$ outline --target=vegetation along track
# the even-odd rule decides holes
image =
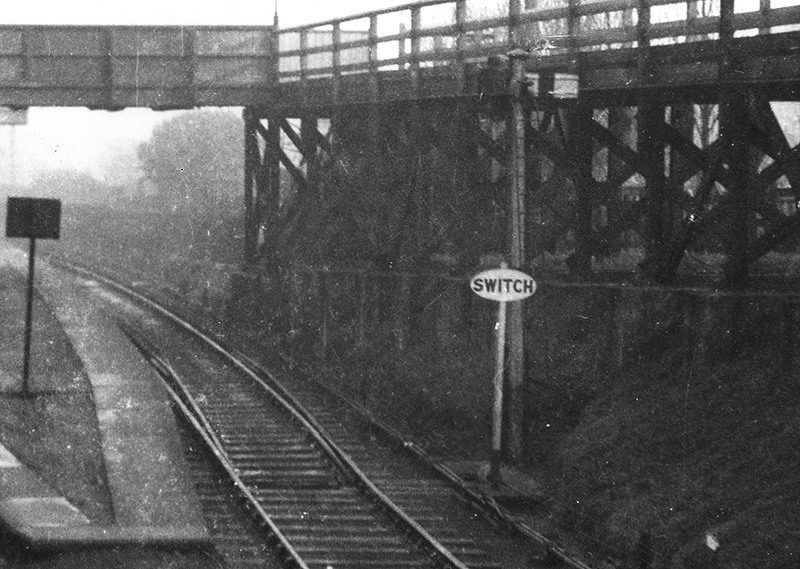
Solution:
[[[182,319],[134,291],[81,268],[82,277],[113,288],[114,293],[102,292],[106,299],[113,302],[127,333],[162,375],[187,423],[219,464],[213,467],[226,475],[263,532],[263,540],[271,542],[286,560],[298,567],[482,567],[585,566],[559,555],[541,557],[541,543],[535,543],[467,507],[463,496],[453,491],[452,483],[404,454],[374,444],[370,436],[357,436],[343,424],[341,403],[311,389],[299,395],[307,405],[302,405],[274,376],[245,358],[238,357]],[[241,564],[257,562],[259,542],[257,535],[248,545],[241,542],[247,536],[237,525],[211,518],[208,523],[217,539],[217,548],[230,561],[239,560]],[[206,505],[219,501],[217,487],[201,476],[201,497]],[[254,555],[242,556],[242,550],[254,551]],[[225,511],[223,518],[230,521],[232,513]]]

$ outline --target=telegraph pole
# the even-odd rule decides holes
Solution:
[[[523,270],[525,259],[525,207],[526,173],[526,116],[523,97],[526,86],[525,77],[525,68],[528,52],[517,48],[509,54],[512,69],[511,86],[510,84],[512,107],[510,185],[509,258],[512,269]],[[508,304],[508,326],[507,331],[508,367],[507,418],[508,416],[506,452],[507,459],[512,460],[522,454],[524,434],[525,385],[524,354],[524,319],[522,301],[513,301]]]

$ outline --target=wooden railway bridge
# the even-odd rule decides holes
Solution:
[[[641,269],[661,282],[673,278],[686,251],[713,243],[724,256],[724,277],[730,286],[742,285],[754,261],[795,237],[800,227],[800,148],[776,118],[774,103],[800,98],[800,6],[779,5],[777,0],[574,0],[498,2],[497,15],[488,14],[473,0],[429,0],[295,28],[0,27],[0,106],[54,106],[186,108],[204,105],[245,107],[245,257],[250,264],[269,263],[280,240],[275,232],[281,203],[281,170],[289,171],[301,193],[312,195],[331,168],[356,155],[376,180],[391,165],[385,149],[410,157],[434,148],[465,168],[488,163],[487,180],[504,186],[505,253],[512,267],[524,268],[545,251],[567,250],[569,270],[578,277],[591,274],[593,259],[602,258],[618,241],[637,237],[646,253]],[[522,376],[522,314],[519,305],[510,311],[509,375],[516,390]],[[300,120],[299,134],[289,120]],[[284,150],[289,141],[296,152]]]
[[[357,118],[376,149],[387,124],[411,145],[446,144],[448,136],[469,137],[458,150],[488,154],[509,173],[508,208],[509,238],[506,252],[512,265],[520,267],[570,233],[574,246],[569,268],[578,275],[591,272],[592,258],[603,254],[609,243],[635,228],[648,251],[641,268],[652,278],[666,281],[674,275],[685,250],[714,231],[726,255],[725,272],[729,284],[740,284],[752,263],[795,233],[799,186],[797,155],[775,115],[771,102],[795,100],[800,92],[800,6],[773,8],[768,0],[750,4],[738,1],[606,0],[541,3],[510,0],[502,16],[482,18],[468,0],[433,0],[278,32],[279,56],[269,103],[248,108],[248,258],[261,258],[259,248],[270,244],[257,234],[261,221],[267,227],[278,202],[278,164],[282,162],[303,188],[310,188],[340,126]],[[279,148],[279,132],[287,134],[303,157],[303,171]],[[457,120],[448,122],[451,132],[436,132],[434,116],[445,108],[459,109]],[[482,115],[507,122],[501,138],[479,125]],[[287,117],[301,119],[299,136],[286,123]],[[331,123],[324,137],[317,126],[322,118]],[[344,40],[343,29],[364,29]],[[262,152],[256,151],[257,138],[263,138]]]

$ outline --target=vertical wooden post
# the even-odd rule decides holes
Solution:
[[[32,324],[34,285],[35,253],[36,238],[30,237],[28,268],[28,279],[26,305],[25,330],[23,364],[23,372],[22,395],[26,397],[30,394],[29,378],[31,346]]]
[[[727,258],[724,270],[728,285],[735,287],[742,286],[747,275],[748,269],[746,250],[748,244],[749,204],[747,181],[749,164],[747,144],[748,105],[744,89],[733,86],[726,86],[721,89],[719,115],[719,132],[730,172],[731,187],[727,188],[730,193],[731,214],[728,220],[729,225],[725,247]],[[719,62],[719,75],[722,82],[735,78],[740,63],[731,53],[731,47],[734,35],[734,0],[721,0],[719,28],[721,58]]]
[[[456,20],[456,59],[456,74],[458,87],[456,92],[460,95],[465,94],[466,78],[466,55],[465,51],[467,38],[465,29],[466,17],[466,0],[456,0],[455,12]]]
[[[593,164],[593,141],[588,133],[587,124],[593,120],[593,108],[579,95],[577,103],[570,120],[568,138],[572,146],[571,151],[576,170],[573,174],[577,204],[577,215],[575,231],[575,251],[568,261],[568,265],[572,274],[579,276],[585,276],[591,273],[592,268],[593,188],[594,182],[592,170]]]
[[[771,0],[760,0],[760,4],[759,9],[760,15],[762,22],[759,28],[759,34],[770,34],[770,27],[763,24],[768,16],[771,9]]]
[[[407,68],[408,64],[407,58],[408,54],[406,50],[405,37],[407,33],[408,35],[408,30],[405,23],[401,22],[399,26],[398,34],[401,36],[398,42],[398,57],[399,61],[398,66],[398,70],[401,71]]]
[[[259,166],[259,152],[256,125],[258,119],[253,108],[245,107],[243,111],[244,133],[244,207],[245,211],[244,218],[245,229],[244,242],[244,265],[251,265],[255,262],[258,239],[258,227],[259,221],[256,214],[257,178]]]
[[[521,9],[521,4],[522,0],[509,0],[508,32],[509,44],[510,48],[516,48],[520,47],[521,39],[520,19]]]
[[[332,32],[332,65],[333,69],[332,84],[332,97],[334,105],[338,107],[341,100],[341,27],[339,22],[334,22]]]
[[[318,121],[316,117],[307,114],[301,118],[300,131],[302,148],[300,149],[306,161],[306,179],[312,192],[319,190],[318,169],[317,135]]]
[[[527,113],[524,100],[526,52],[522,50],[515,50],[510,53],[512,69],[511,85],[512,117],[511,164],[509,169],[511,178],[510,196],[509,243],[510,265],[515,269],[523,269],[526,258],[525,249],[525,236],[526,160],[527,146],[526,141]],[[524,354],[524,320],[523,305],[520,300],[509,303],[508,312],[508,389],[506,394],[508,423],[506,430],[507,436],[507,459],[512,460],[522,453],[524,438],[525,383]]]
[[[509,249],[512,268],[521,268],[525,259],[525,227],[526,161],[527,146],[526,141],[527,113],[523,91],[525,87],[525,64],[527,60],[527,52],[516,50],[510,53],[512,68],[511,91],[512,104],[511,147],[511,158],[512,162],[509,169],[511,178],[510,199]]]
[[[493,485],[497,487],[501,482],[501,471],[500,466],[502,461],[503,447],[503,430],[504,402],[507,398],[504,394],[504,373],[506,366],[507,302],[501,300],[498,304],[497,320],[495,328],[496,332],[495,341],[495,370],[493,382],[493,400],[491,448],[490,463],[490,479]],[[507,263],[503,262],[500,267],[504,269],[508,267]]]
[[[301,94],[301,98],[305,106],[305,104],[308,99],[308,80],[307,76],[308,62],[308,57],[307,53],[308,45],[308,28],[304,28],[300,30],[300,47],[301,53],[299,57]]]
[[[280,122],[275,115],[270,115],[268,119],[268,129],[266,135],[263,160],[262,164],[266,175],[264,183],[264,204],[267,209],[265,220],[269,223],[268,227],[272,229],[271,224],[276,221],[280,205],[280,190],[281,182],[280,173],[281,131]]]
[[[665,155],[659,132],[664,119],[664,106],[657,101],[653,95],[640,97],[638,104],[637,145],[642,161],[646,166],[645,178],[647,202],[647,231],[645,247],[648,256],[654,255],[661,250],[665,244],[664,239],[668,232],[666,224],[668,202],[665,185]]]
[[[380,98],[378,72],[378,16],[373,13],[370,17],[369,38],[369,89],[370,103],[369,134],[371,146],[374,152],[378,151],[380,136],[380,115],[379,102]]]
[[[280,85],[280,34],[278,8],[276,1],[272,30],[269,39],[269,47],[270,61],[268,67],[268,73],[269,89],[273,91]]]
[[[411,87],[415,100],[419,98],[420,84],[420,67],[421,45],[420,37],[421,21],[421,8],[417,6],[411,8],[411,48],[410,73]]]
[[[666,187],[665,162],[665,152],[660,133],[665,114],[665,108],[652,91],[643,90],[638,98],[637,148],[646,170],[642,173],[645,177],[647,202],[645,247],[647,258],[655,261],[650,270],[656,278],[667,278],[671,275],[663,273],[672,271],[672,264],[663,262],[658,256],[663,250],[669,230],[667,226],[669,204]],[[643,87],[652,82],[652,71],[650,37],[651,12],[649,0],[639,0],[637,29],[638,55],[637,69],[638,83]]]

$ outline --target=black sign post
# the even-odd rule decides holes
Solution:
[[[35,250],[35,243],[37,238],[46,239],[59,239],[60,229],[61,201],[56,199],[8,197],[7,204],[6,237],[15,238],[30,238],[28,266],[28,279],[25,330],[23,370],[23,396],[29,396],[29,372],[34,282]]]

